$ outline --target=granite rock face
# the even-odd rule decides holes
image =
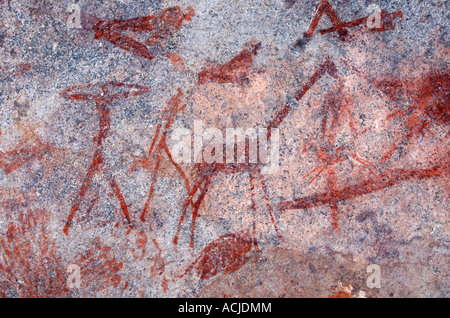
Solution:
[[[441,0],[349,1],[252,0],[248,1],[185,0],[109,1],[3,0],[0,7],[0,297],[448,297],[450,292],[449,261],[449,226],[450,2]]]

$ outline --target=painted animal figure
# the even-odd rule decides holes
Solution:
[[[268,191],[265,179],[261,171],[262,167],[262,163],[251,163],[248,157],[250,144],[246,143],[246,155],[247,159],[245,163],[208,163],[204,162],[195,164],[194,171],[195,176],[190,189],[188,189],[188,196],[184,202],[177,229],[173,242],[174,244],[178,244],[179,234],[186,215],[189,208],[192,208],[192,212],[190,246],[194,248],[194,236],[196,220],[199,215],[200,206],[211,186],[214,178],[221,173],[248,173],[250,181],[252,201],[253,219],[255,219],[256,207],[255,198],[255,180],[258,180],[264,195],[264,199],[270,218],[278,237],[283,238],[278,228],[271,204],[269,198]],[[331,61],[328,58],[318,69],[308,81],[295,93],[295,98],[298,102],[320,78],[327,73],[335,77],[337,73],[335,64]],[[268,125],[268,140],[271,138],[272,130],[279,126],[293,109],[291,105],[287,104],[275,115],[273,120]],[[253,227],[255,232],[255,223]]]
[[[159,49],[156,47],[162,45],[162,42],[169,38],[179,31],[184,21],[190,21],[195,14],[193,9],[189,8],[186,14],[183,14],[179,6],[166,9],[158,16],[154,15],[122,20],[102,20],[95,24],[94,29],[96,39],[103,39],[115,45],[132,53],[147,59],[153,59],[157,54]],[[142,42],[131,36],[130,32],[137,34],[145,33],[146,39]],[[122,34],[123,31],[128,32],[127,35]]]

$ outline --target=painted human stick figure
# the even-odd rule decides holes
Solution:
[[[69,100],[82,101],[94,101],[99,117],[99,123],[100,129],[98,135],[94,138],[95,144],[95,149],[93,158],[87,173],[77,194],[73,202],[72,207],[63,231],[67,235],[71,224],[75,215],[79,209],[80,205],[88,190],[94,175],[100,171],[101,166],[104,162],[103,151],[103,143],[107,135],[110,128],[110,106],[115,100],[119,100],[134,96],[138,96],[148,92],[148,88],[143,86],[132,84],[126,84],[115,82],[106,82],[108,83],[80,85],[71,87],[62,92],[61,96]],[[128,222],[131,224],[130,216],[123,196],[114,178],[109,170],[107,170],[107,178],[112,189],[119,201],[123,212]]]

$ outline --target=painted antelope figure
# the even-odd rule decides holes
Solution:
[[[110,126],[110,105],[116,100],[120,100],[132,96],[138,96],[148,92],[148,88],[142,86],[131,84],[126,84],[114,82],[108,82],[106,83],[82,85],[71,87],[62,92],[61,96],[69,100],[84,101],[94,101],[99,117],[99,123],[100,129],[98,134],[95,138],[95,150],[91,164],[79,190],[73,202],[71,210],[64,228],[64,233],[68,236],[68,230],[75,215],[79,209],[80,205],[90,186],[92,178],[101,170],[101,166],[104,164],[103,151],[103,143],[108,133]],[[114,193],[119,201],[123,212],[129,224],[131,224],[131,220],[125,200],[114,178],[109,170],[106,170],[106,176]]]
[[[271,220],[275,228],[278,237],[282,237],[278,229],[272,209],[269,200],[267,188],[264,177],[262,173],[260,164],[245,163],[241,164],[219,163],[214,163],[210,164],[204,163],[194,165],[195,177],[189,192],[188,193],[188,197],[183,204],[182,212],[180,218],[176,234],[173,240],[174,245],[178,243],[178,239],[184,219],[189,207],[192,207],[192,217],[191,230],[190,247],[194,248],[194,235],[196,223],[201,203],[202,203],[212,183],[214,177],[221,173],[249,173],[250,185],[252,193],[252,208],[254,215],[256,211],[256,204],[254,198],[255,180],[259,180],[260,185],[264,193],[265,202],[268,209]],[[255,223],[253,228],[255,229]]]
[[[134,54],[150,60],[154,58],[158,52],[158,46],[161,46],[163,42],[179,31],[184,21],[190,21],[195,14],[193,9],[190,7],[185,15],[178,6],[170,8],[166,9],[159,15],[153,15],[123,20],[102,20],[95,24],[94,29],[96,39],[104,39],[113,44]],[[120,33],[124,31],[133,32],[137,34],[144,33],[147,37],[143,44],[130,35],[125,35]]]
[[[23,74],[31,69],[31,65],[29,64],[19,64],[15,65],[8,65],[0,66],[0,80],[13,76],[19,76]]]
[[[278,237],[283,238],[278,228],[269,198],[267,186],[262,171],[262,167],[261,163],[250,163],[249,152],[249,146],[247,142],[245,145],[245,152],[246,162],[242,163],[206,163],[204,160],[200,163],[196,163],[194,167],[194,179],[191,187],[188,191],[188,196],[184,202],[177,229],[173,242],[174,244],[178,244],[179,234],[187,212],[189,208],[192,208],[192,213],[190,242],[190,246],[194,248],[194,236],[196,220],[199,215],[200,206],[204,199],[212,184],[214,177],[221,173],[248,173],[250,180],[252,209],[253,213],[253,237],[255,237],[255,217],[256,211],[255,192],[255,182],[258,181],[264,194],[264,200],[273,226]],[[326,61],[300,89],[295,95],[296,101],[300,101],[313,85],[324,75],[328,73],[335,77],[337,72],[335,64],[328,59]],[[276,115],[274,119],[268,125],[267,141],[272,137],[272,130],[278,127],[294,107],[287,103]],[[235,158],[234,162],[238,161]]]

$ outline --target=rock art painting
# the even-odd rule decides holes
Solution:
[[[0,7],[0,298],[315,298],[361,298],[448,297],[450,293],[449,253],[450,137],[450,2],[439,0],[354,1],[278,0],[238,1],[177,0],[101,1],[18,1],[1,1]],[[177,311],[190,311],[187,302]]]

